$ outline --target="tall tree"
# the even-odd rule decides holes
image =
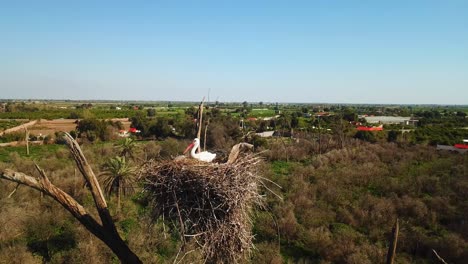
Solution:
[[[121,203],[121,196],[129,194],[133,191],[133,185],[135,182],[136,169],[129,164],[124,157],[116,157],[108,160],[104,166],[104,171],[100,174],[103,178],[104,189],[109,196],[116,192],[117,200],[117,213],[120,213]]]

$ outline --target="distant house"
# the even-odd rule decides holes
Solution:
[[[315,117],[322,117],[334,115],[332,113],[326,112],[317,112],[316,114],[315,112]]]
[[[138,130],[137,129],[132,127],[133,128],[131,128],[127,131],[130,133],[139,133],[142,131]]]
[[[463,139],[463,144],[454,144],[453,146],[447,145],[437,145],[437,150],[452,151],[454,151],[462,154],[468,152],[468,141],[466,138],[464,141]]]
[[[383,125],[381,125],[376,127],[374,126],[370,127],[366,126],[357,126],[357,130],[360,131],[383,131]]]
[[[120,130],[118,134],[119,137],[128,137],[132,134],[141,133],[141,131],[135,128],[130,128],[128,131],[124,130]]]
[[[455,144],[454,147],[458,149],[468,149],[468,139],[464,139],[463,142],[463,144]]]
[[[410,117],[390,116],[366,116],[364,117],[367,122],[371,124],[391,124],[410,125],[415,125],[419,121]]]
[[[257,133],[256,134],[256,135],[261,137],[264,138],[272,137],[274,135],[275,131],[263,131],[265,132]]]
[[[280,116],[280,115],[274,115],[276,116],[269,117],[265,117],[261,120],[268,121],[281,117]]]

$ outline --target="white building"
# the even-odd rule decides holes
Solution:
[[[364,117],[368,123],[373,124],[391,124],[410,125],[414,125],[419,121],[411,118],[413,117],[388,116],[367,116],[365,117]]]

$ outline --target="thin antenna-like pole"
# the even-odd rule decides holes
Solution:
[[[201,133],[203,122],[202,124],[203,110],[203,106],[205,99],[205,97],[204,96],[199,106],[198,124],[198,128],[197,137],[200,141],[201,138]],[[201,148],[200,146],[197,150],[198,154],[199,152],[200,154]]]
[[[23,126],[25,131],[25,138],[26,144],[27,156],[31,155],[30,154],[29,149],[29,132],[27,128],[25,127],[27,126]]]
[[[318,133],[319,137],[318,135],[319,151],[319,155],[321,155],[322,148],[321,150],[322,145],[321,142],[322,144],[321,139],[321,132],[320,119],[320,115],[317,117],[318,121],[318,129],[319,135]]]

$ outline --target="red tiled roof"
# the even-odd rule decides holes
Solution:
[[[358,126],[357,129],[359,131],[383,131],[383,127],[379,126],[380,127],[370,127],[362,126]]]

